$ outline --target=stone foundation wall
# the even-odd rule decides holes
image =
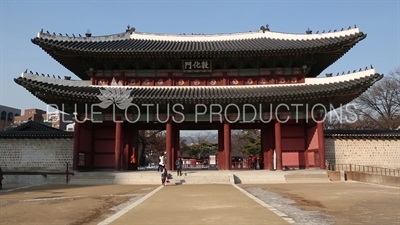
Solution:
[[[0,167],[5,171],[31,171],[35,172],[44,171],[52,171],[65,172],[67,162],[71,170],[73,159],[73,138],[69,139],[0,139]]]
[[[330,164],[346,164],[363,165],[380,167],[391,168],[400,168],[400,139],[351,139],[325,138],[325,144],[326,158]]]

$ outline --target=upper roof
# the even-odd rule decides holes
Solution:
[[[150,56],[157,56],[163,58],[216,58],[220,57],[229,58],[235,56],[249,56],[253,57],[276,56],[280,57],[307,54],[323,54],[323,56],[315,56],[312,60],[320,61],[316,69],[311,71],[315,76],[321,72],[347,52],[352,47],[367,36],[357,28],[350,28],[345,30],[316,34],[294,34],[274,32],[265,30],[241,33],[204,35],[174,35],[141,33],[131,29],[124,33],[102,36],[64,36],[41,31],[32,41],[43,49],[50,55],[82,79],[87,79],[87,72],[90,67],[88,60],[80,58],[74,61],[75,56],[70,53],[77,54],[82,57],[100,56],[104,58],[118,57],[143,58]]]
[[[57,47],[66,50],[71,50],[79,52],[116,53],[140,54],[147,53],[177,54],[182,53],[217,53],[219,54],[237,52],[247,52],[252,51],[261,53],[265,53],[269,51],[274,53],[297,49],[308,50],[340,44],[357,42],[367,36],[361,32],[358,27],[351,29],[331,33],[313,34],[292,34],[267,31],[268,32],[258,31],[242,33],[224,34],[202,35],[178,35],[156,34],[133,32],[127,32],[115,35],[83,37],[63,36],[39,32],[36,38],[32,39],[33,43],[43,47]]]

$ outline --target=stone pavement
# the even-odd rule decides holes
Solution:
[[[176,225],[201,224],[219,224],[217,225],[232,224],[290,224],[275,213],[249,197],[233,185],[225,184],[205,184],[203,185],[168,185],[161,188],[147,199],[125,213],[120,213],[121,216],[111,216],[116,220],[111,221],[111,217],[106,221],[99,224],[140,224],[157,225],[162,224],[167,225],[172,224]]]

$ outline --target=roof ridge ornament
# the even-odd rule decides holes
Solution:
[[[269,23],[268,25],[267,23],[265,27],[263,26],[260,27],[260,30],[264,32],[262,33],[265,33],[265,31],[270,31],[269,27]]]
[[[86,33],[85,34],[86,37],[91,37],[92,35],[89,29],[88,29]]]
[[[127,25],[126,33],[128,33],[133,34],[131,33],[135,32],[135,28],[134,27],[130,27],[130,25]]]

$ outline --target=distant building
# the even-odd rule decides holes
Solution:
[[[67,127],[66,130],[67,131],[74,131],[74,129],[75,123],[70,123],[72,124],[69,124],[65,127]]]
[[[4,131],[5,130],[13,124],[14,122],[15,117],[20,116],[21,114],[21,109],[18,109],[2,105],[0,105],[0,131]]]
[[[61,113],[62,112],[56,112],[47,114],[46,111],[38,109],[27,109],[24,111],[24,115],[15,117],[14,124],[14,126],[18,126],[29,121],[32,121],[44,124],[57,129],[66,130],[67,128],[67,124],[68,124],[72,122],[72,118],[70,115]]]
[[[25,109],[24,112],[24,114],[19,116],[16,116],[14,122],[15,126],[18,126],[29,121],[33,121],[35,122],[42,123],[43,121],[43,117],[42,115],[47,113],[43,110],[37,109]]]

